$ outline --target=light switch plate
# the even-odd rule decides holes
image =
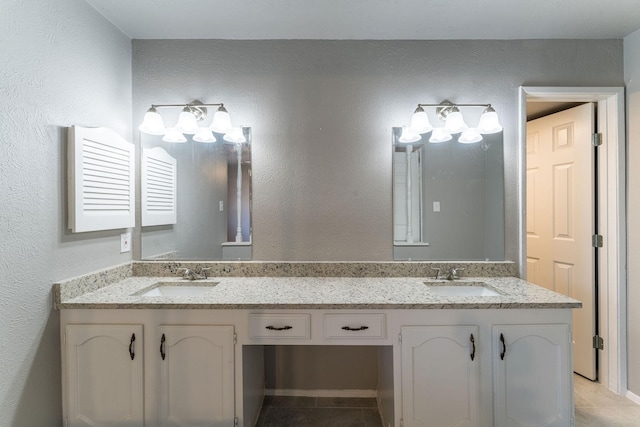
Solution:
[[[440,202],[438,201],[434,201],[433,204],[433,212],[440,212]]]
[[[132,234],[130,231],[125,233],[121,234],[121,253],[131,252],[131,238]]]

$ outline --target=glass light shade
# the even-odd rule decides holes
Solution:
[[[214,115],[213,121],[210,127],[210,130],[217,133],[227,133],[232,127],[231,120],[229,115],[227,111],[223,109],[218,109]]]
[[[145,114],[142,124],[140,124],[139,129],[142,132],[152,135],[164,135],[166,131],[162,118],[155,108],[150,108]]]
[[[503,128],[499,122],[498,116],[496,112],[492,108],[488,108],[481,116],[478,125],[477,130],[482,134],[488,134],[497,133],[503,130]]]
[[[198,142],[205,143],[213,143],[217,141],[211,130],[207,127],[200,127],[197,131],[193,137],[193,140]]]
[[[186,109],[181,112],[179,116],[178,121],[175,127],[179,132],[187,134],[195,134],[199,127],[197,123],[197,120],[193,113],[192,113]]]
[[[467,130],[463,131],[459,138],[458,137],[458,142],[464,144],[468,144],[480,142],[483,139],[480,133],[474,128],[468,128]]]
[[[233,127],[224,135],[223,139],[228,142],[233,143],[242,143],[246,142],[246,138],[245,138],[241,127]]]
[[[434,128],[431,124],[425,111],[421,108],[416,110],[411,119],[410,127],[415,131],[420,134],[424,134],[429,132]]]
[[[456,134],[462,132],[468,128],[468,127],[464,121],[462,114],[458,111],[452,111],[446,116],[445,123],[445,128],[452,134]]]
[[[183,143],[187,142],[187,140],[185,136],[179,131],[175,128],[167,128],[167,132],[162,139],[162,140],[166,142],[177,143]]]
[[[432,143],[438,143],[450,141],[452,138],[451,133],[446,128],[442,127],[438,127],[433,129],[431,137],[429,138],[429,142]]]
[[[403,130],[398,142],[403,143],[411,143],[419,141],[421,138],[420,134],[415,130],[411,127],[403,127]]]

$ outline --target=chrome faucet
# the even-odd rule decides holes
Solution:
[[[461,270],[462,271],[466,269],[463,267],[451,267],[449,270],[446,278],[451,281],[459,278],[458,274]]]
[[[179,270],[183,271],[183,276],[182,274],[183,279],[188,280],[197,280],[206,279],[207,277],[207,272],[211,270],[211,268],[201,268],[201,269],[200,273],[196,273],[194,270],[187,268],[182,268]]]

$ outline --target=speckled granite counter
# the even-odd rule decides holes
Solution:
[[[117,267],[112,277],[103,272],[85,276],[90,279],[77,278],[54,285],[54,297],[56,308],[63,309],[161,308],[166,309],[498,309],[521,308],[579,308],[582,303],[514,277],[465,277],[454,282],[436,281],[432,278],[418,277],[212,277],[204,281],[190,281],[161,275],[126,277],[131,275],[130,265]],[[177,285],[205,285],[212,282],[218,283],[201,296],[195,297],[147,297],[138,295],[159,282],[171,282]],[[468,297],[440,296],[432,292],[424,282],[431,284],[460,285],[471,282],[481,282],[498,292],[499,296]],[[160,270],[172,270],[165,265],[175,265],[170,263],[160,266]]]

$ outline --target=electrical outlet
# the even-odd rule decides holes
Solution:
[[[121,234],[121,253],[131,252],[131,242],[132,234],[129,230],[128,232]]]
[[[224,203],[223,201],[219,201],[219,210],[220,212],[224,211]]]
[[[433,204],[433,212],[440,212],[440,202],[438,201],[434,201]]]

